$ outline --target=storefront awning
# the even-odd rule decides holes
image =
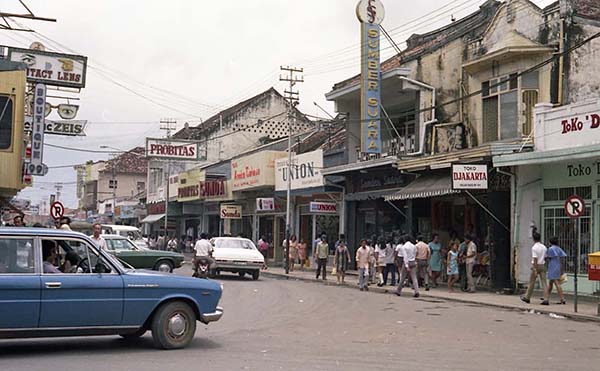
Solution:
[[[424,198],[447,195],[449,194],[460,193],[460,191],[452,190],[451,174],[443,174],[441,175],[424,175],[418,178],[405,187],[394,193],[383,197],[387,201],[402,200]]]
[[[150,224],[154,223],[164,218],[165,214],[153,214],[145,217],[141,222],[141,223],[145,223]]]
[[[585,146],[563,149],[541,151],[537,151],[512,154],[497,156],[493,156],[493,163],[494,167],[518,166],[527,165],[539,165],[558,162],[589,159],[592,158],[597,158],[600,151],[600,144],[595,145]]]
[[[385,197],[399,192],[403,188],[391,188],[393,189],[382,190],[378,190],[359,192],[347,194],[344,199],[347,201],[356,201],[373,200],[381,198],[385,198]]]

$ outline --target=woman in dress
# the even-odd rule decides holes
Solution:
[[[377,271],[377,286],[382,288],[383,284],[383,273],[386,263],[386,250],[385,241],[383,237],[379,237],[376,245],[375,246],[375,255]]]
[[[351,261],[349,251],[345,244],[342,240],[335,249],[334,257],[334,261],[337,273],[336,273],[338,285],[345,283],[345,273]]]
[[[561,259],[568,256],[558,245],[558,239],[554,237],[549,240],[551,245],[546,254],[546,258],[548,258],[548,266],[547,275],[549,283],[544,294],[544,301],[540,304],[545,305],[549,305],[549,300],[553,285],[555,285],[561,301],[557,304],[566,304],[563,293],[560,280],[563,273],[564,273],[562,261]]]
[[[297,249],[298,255],[298,259],[300,264],[300,268],[303,272],[305,267],[307,256],[306,254],[307,250],[307,245],[306,243],[302,238],[299,243]]]
[[[437,281],[439,278],[442,271],[442,261],[441,252],[442,246],[439,240],[439,234],[433,234],[432,240],[429,244],[429,246],[431,253],[429,265],[431,272],[431,278],[433,287],[438,287]]]
[[[448,288],[449,292],[454,292],[453,285],[458,279],[459,272],[458,269],[458,244],[454,242],[451,246],[451,249],[448,254],[447,261]]]

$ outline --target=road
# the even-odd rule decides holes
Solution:
[[[136,341],[127,341],[114,337],[0,340],[0,371],[84,370],[88,371],[153,370],[379,370],[435,369],[442,370],[592,370],[600,363],[600,325],[553,318],[543,315],[514,312],[437,300],[361,292],[354,288],[316,283],[261,278],[258,282],[227,275],[220,280],[226,285],[222,302],[226,312],[221,321],[207,326],[198,323],[196,338],[187,349],[172,351],[153,350],[150,332]],[[177,273],[187,274],[188,267]]]

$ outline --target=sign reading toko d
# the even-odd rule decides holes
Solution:
[[[361,0],[358,4],[356,10],[357,17],[361,23],[361,144],[361,151],[365,153],[376,154],[380,154],[382,150],[381,145],[381,122],[380,117],[381,95],[380,41],[380,24],[382,21],[385,13],[383,5],[380,0]]]
[[[146,138],[146,157],[171,159],[188,160],[202,160],[204,156],[200,156],[199,145],[195,142],[176,140]]]
[[[487,165],[452,165],[452,188],[456,190],[486,189],[488,189],[488,180]]]
[[[34,88],[33,122],[31,140],[31,158],[30,163],[34,165],[42,165],[43,157],[44,136],[45,122],[46,87],[44,84],[36,84]]]

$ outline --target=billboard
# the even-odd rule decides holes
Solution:
[[[291,190],[303,189],[307,188],[320,187],[324,186],[324,178],[321,172],[323,168],[323,151],[320,149],[315,151],[292,156],[291,177]],[[275,185],[275,191],[281,191],[287,190],[288,172],[288,159],[287,157],[276,160]]]
[[[200,151],[199,144],[196,142],[178,140],[147,138],[146,139],[146,156],[153,158],[184,160],[201,160],[205,157],[200,155]]]

